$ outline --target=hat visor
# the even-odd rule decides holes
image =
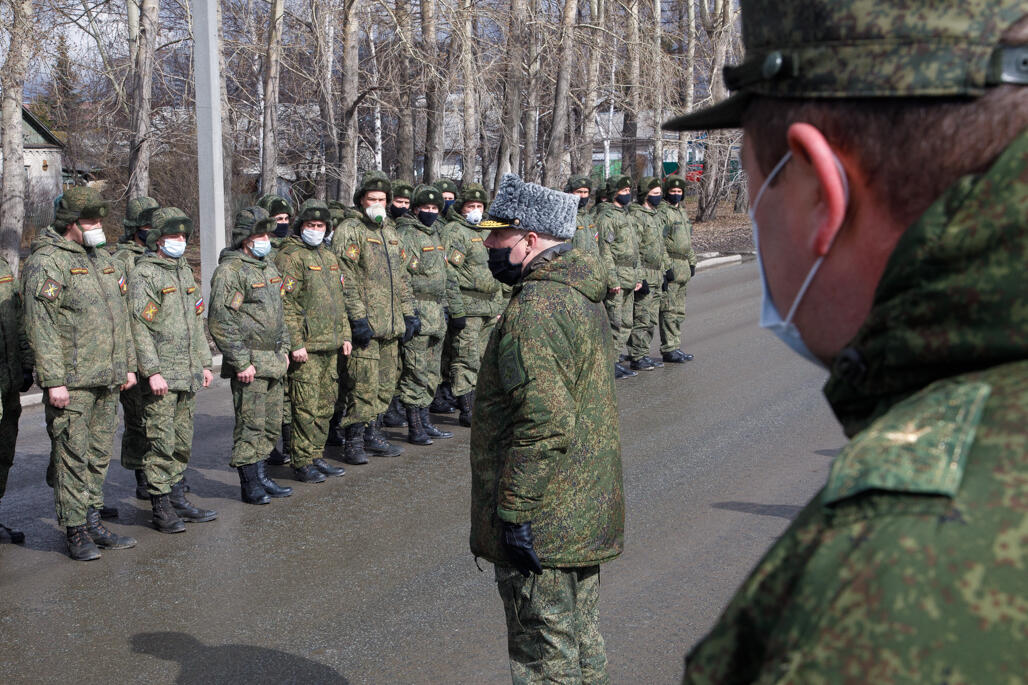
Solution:
[[[512,228],[512,224],[508,220],[493,218],[491,217],[480,222],[476,227],[478,230],[487,230]]]
[[[661,128],[670,131],[703,130],[734,128],[742,128],[742,117],[752,98],[752,94],[745,92],[740,92],[710,107],[694,112],[684,114],[664,122]]]

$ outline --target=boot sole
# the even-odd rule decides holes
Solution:
[[[190,523],[207,522],[215,520],[217,518],[217,514],[199,517],[191,516],[186,516],[179,512],[177,512],[180,520],[186,523]]]
[[[433,441],[430,438],[422,440],[418,440],[407,438],[407,442],[414,445],[421,446],[425,446],[432,445]]]
[[[269,497],[274,498],[283,498],[291,496],[294,492],[291,490],[284,492],[272,492],[265,489],[265,491]]]
[[[74,556],[69,551],[69,556],[72,560],[79,561],[91,561],[95,560],[100,559],[102,555],[98,551],[95,555],[81,556]]]
[[[434,435],[430,434],[430,438],[435,439],[450,439],[454,437],[453,433],[446,435]]]
[[[257,499],[253,499],[241,498],[244,503],[255,505],[264,505],[269,504],[271,500],[270,496],[265,496],[267,497]]]
[[[168,534],[183,533],[186,529],[184,524],[181,525],[181,527],[177,526],[167,527],[163,527],[155,523],[153,523],[154,528],[159,532]]]
[[[105,544],[101,542],[94,540],[94,544],[96,544],[98,548],[110,550],[116,550],[129,549],[134,547],[138,544],[136,540],[132,540],[131,544],[127,543],[113,544]]]

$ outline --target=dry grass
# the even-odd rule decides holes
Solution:
[[[731,202],[725,202],[719,208],[717,216],[713,221],[694,223],[693,234],[693,247],[696,252],[715,252],[728,253],[753,251],[752,231],[747,213],[734,213]],[[690,217],[696,217],[696,198],[686,198],[685,203]]]

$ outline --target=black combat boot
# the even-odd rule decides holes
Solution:
[[[23,544],[25,540],[25,536],[22,531],[10,528],[0,523],[0,543],[4,543]]]
[[[340,425],[344,414],[342,411],[336,410],[330,419],[329,424],[328,435],[326,445],[338,447],[345,445],[345,435],[343,427]]]
[[[417,445],[430,445],[434,443],[425,431],[421,420],[420,409],[410,405],[405,405],[405,409],[408,429],[408,442]]]
[[[444,439],[453,437],[453,433],[448,431],[443,431],[432,424],[428,408],[423,408],[418,411],[420,411],[420,415],[425,432],[432,438],[439,438]]]
[[[638,373],[629,369],[620,363],[615,363],[615,378],[617,379],[629,377],[633,377],[638,375]]]
[[[644,356],[637,359],[631,360],[630,369],[637,372],[641,370],[653,370],[656,366]]]
[[[457,397],[457,403],[460,411],[459,422],[460,426],[470,427],[472,423],[472,411],[474,398],[473,391]]]
[[[382,423],[387,427],[406,427],[408,424],[404,417],[404,413],[401,408],[401,404],[398,396],[394,396],[391,401],[389,406],[383,417]]]
[[[249,504],[261,505],[270,503],[270,498],[264,489],[257,476],[257,466],[255,463],[237,467],[240,480],[242,501]]]
[[[166,494],[162,495],[150,495],[153,515],[152,521],[155,527],[159,532],[166,533],[179,533],[185,531],[185,526],[183,522],[177,514],[171,504],[169,495]]]
[[[677,363],[684,363],[693,359],[693,355],[685,353],[679,349],[674,350],[662,353],[662,359],[664,362]]]
[[[108,520],[113,520],[117,519],[119,515],[119,510],[115,507],[103,505],[99,511],[99,515],[101,519]]]
[[[199,508],[188,501],[185,496],[184,482],[180,481],[172,485],[171,492],[169,499],[173,508],[178,515],[180,519],[186,522],[205,522],[213,520],[217,517],[218,513],[213,510],[207,510]]]
[[[294,476],[298,481],[306,483],[320,483],[326,481],[326,476],[313,463],[300,467],[293,467]]]
[[[135,496],[137,499],[144,500],[149,500],[148,482],[144,470],[138,469],[134,471],[136,481]]]
[[[257,462],[257,479],[268,495],[274,498],[282,498],[290,496],[294,490],[291,487],[279,485],[268,476],[266,472],[266,461]]]
[[[125,536],[120,536],[109,530],[102,524],[100,512],[90,506],[87,510],[86,530],[89,536],[97,547],[107,549],[128,549],[134,547],[137,543],[136,539]]]
[[[269,456],[267,462],[272,465],[282,465],[289,464],[291,460],[292,434],[292,430],[291,423],[282,424],[281,436],[282,444],[282,448],[280,451],[276,445]]]
[[[101,554],[96,545],[90,537],[84,524],[77,526],[71,526],[66,528],[66,537],[69,555],[73,560],[82,561],[88,561],[100,558]]]
[[[364,438],[365,428],[363,423],[355,423],[346,426],[345,430],[346,444],[343,461],[348,464],[355,465],[360,465],[367,464],[368,460],[364,448]]]
[[[664,363],[660,360],[648,356],[648,355],[643,357],[643,359],[651,364],[656,368],[664,368]]]
[[[401,448],[388,442],[385,437],[380,428],[383,415],[379,415],[374,422],[369,422],[365,428],[363,438],[365,451],[375,456],[390,457],[395,457],[400,455],[404,452]]]
[[[444,383],[438,386],[433,400],[428,409],[434,413],[453,413],[457,408],[447,398],[447,394],[448,384]]]
[[[333,477],[339,477],[345,475],[345,469],[341,467],[336,467],[331,465],[324,458],[315,458],[312,462],[313,466],[326,476]]]

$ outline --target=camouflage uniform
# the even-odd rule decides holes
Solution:
[[[0,498],[4,496],[9,471],[13,463],[18,432],[18,423],[21,413],[20,393],[25,383],[27,375],[31,379],[33,356],[25,330],[21,289],[6,260],[0,255],[0,343],[3,353],[0,369],[0,398],[2,398],[0,422]]]
[[[590,255],[561,244],[536,257],[528,267],[488,344],[479,378],[471,435],[472,511],[470,544],[472,553],[495,564],[499,592],[506,608],[512,676],[515,682],[606,682],[606,659],[595,613],[599,565],[618,556],[623,549],[624,509],[618,419],[610,361],[609,324],[602,305],[607,286],[598,261]],[[530,522],[543,574],[526,579],[510,566],[501,542],[502,523]]]
[[[654,329],[657,324],[661,296],[660,284],[669,265],[663,237],[663,225],[656,211],[645,200],[647,191],[660,186],[659,181],[651,177],[645,177],[638,183],[638,202],[629,206],[629,214],[635,221],[639,239],[639,263],[638,279],[646,284],[650,291],[644,295],[635,294],[632,331],[628,341],[628,355],[634,361],[648,356]]]
[[[579,208],[576,218],[576,231],[570,242],[575,248],[584,251],[588,251],[599,257],[599,236],[591,208]],[[587,177],[575,176],[570,178],[565,185],[564,192],[570,193],[581,188],[592,190],[592,181]]]
[[[659,313],[660,349],[663,354],[680,349],[682,328],[685,312],[686,288],[697,261],[692,245],[692,225],[683,204],[674,205],[663,201],[657,208],[657,214],[663,225],[663,239],[673,277],[667,284],[667,290],[662,292]],[[664,185],[665,197],[672,186],[684,188],[684,179],[676,176],[666,178]]]
[[[283,383],[282,418],[283,449],[282,453],[273,454],[274,458],[268,463],[284,463],[291,458],[291,431],[292,413],[287,382]],[[284,213],[291,216],[295,213],[290,202],[281,196],[270,194],[266,194],[259,199],[257,205],[267,211],[272,217]],[[270,262],[276,262],[278,251],[288,239],[288,223],[285,227],[277,226],[276,232],[271,235],[272,251],[265,259]]]
[[[137,368],[125,301],[126,277],[123,264],[99,248],[85,248],[49,227],[32,243],[32,251],[24,266],[25,327],[35,358],[37,379],[41,388],[67,387],[71,401],[62,410],[45,403],[47,429],[52,442],[51,461],[54,472],[54,493],[59,525],[69,528],[86,525],[87,508],[103,509],[103,485],[108,467],[116,428],[119,387],[127,382],[127,373]],[[93,189],[73,187],[64,194],[65,203],[92,203]]]
[[[325,245],[312,246],[294,235],[280,250],[275,263],[283,278],[282,299],[286,325],[292,350],[307,348],[308,362],[290,364],[288,381],[293,417],[293,468],[300,469],[322,457],[328,435],[328,423],[334,411],[339,388],[339,357],[343,343],[351,338],[343,294],[344,272],[335,254]],[[302,216],[312,221],[321,215],[314,210],[323,209],[325,224],[330,224],[329,210],[322,202],[308,200],[298,213],[294,230],[299,234]]]
[[[166,495],[181,481],[191,454],[196,393],[203,385],[203,371],[211,369],[212,359],[203,326],[204,301],[186,258],[171,259],[157,252],[149,252],[137,260],[129,280],[128,303],[141,380],[148,447],[143,463],[150,495]],[[169,207],[155,211],[147,246],[154,247],[163,230],[188,219],[179,209]],[[168,385],[168,392],[160,397],[152,392],[148,379],[159,372]]]
[[[611,202],[598,205],[594,218],[599,236],[599,253],[606,277],[608,291],[605,302],[612,333],[613,347],[612,352],[615,358],[624,349],[633,325],[634,286],[639,282],[639,234],[627,207],[621,209]],[[607,185],[625,185],[627,177],[610,179],[615,182]],[[611,294],[610,289],[620,287],[620,292]]]

